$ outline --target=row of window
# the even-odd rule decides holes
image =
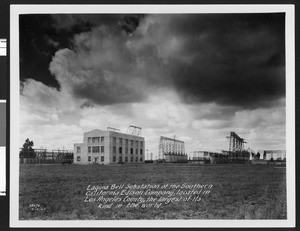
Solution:
[[[103,143],[104,142],[104,138],[106,137],[102,136],[100,137],[88,137],[88,143],[101,143],[99,142]],[[124,139],[125,142],[125,146],[128,146],[130,140],[130,145],[133,146],[134,144],[134,140],[132,140]],[[135,144],[137,147],[140,146],[142,147],[143,145],[143,141],[135,141]],[[123,142],[123,138],[118,138],[119,140],[119,145],[122,146]],[[117,138],[115,137],[113,137],[113,144],[116,144]]]
[[[104,162],[104,156],[101,156],[100,159],[101,162]],[[91,162],[91,156],[88,156],[88,161]]]
[[[101,153],[99,152],[104,153],[105,151],[104,146],[88,146],[88,153]],[[136,154],[141,154],[142,156],[143,152],[143,149],[140,149],[140,153],[138,148],[135,149],[135,155]],[[123,147],[119,147],[118,152],[120,154],[122,154],[123,153]],[[77,153],[81,153],[81,147],[79,146],[77,146]],[[129,148],[124,147],[126,148],[124,148],[125,150],[125,154],[128,154],[129,150]],[[116,146],[113,146],[113,154],[116,154]],[[134,149],[130,147],[130,154],[134,154]]]
[[[104,146],[88,146],[88,153],[99,153],[100,151],[100,147],[101,149],[101,153],[104,153]]]
[[[80,162],[81,160],[81,156],[77,156],[77,162]],[[91,156],[88,156],[88,162],[91,162],[92,161]],[[101,156],[100,159],[101,162],[104,162],[104,156]],[[119,158],[119,162],[123,162],[123,159],[121,155]],[[113,156],[113,162],[116,162],[116,158],[117,160],[116,156]],[[134,162],[134,158],[132,156],[130,159],[130,162]],[[128,160],[128,157],[125,157],[124,160],[126,162],[128,162],[129,158]],[[138,157],[136,157],[135,160],[135,162],[138,162]],[[144,161],[143,160],[142,156],[141,158],[140,156],[140,162]]]
[[[81,160],[81,156],[77,156],[77,161],[80,162]],[[91,162],[92,161],[91,156],[88,156],[88,162]],[[104,162],[104,156],[101,156],[100,158],[101,162]]]
[[[130,140],[130,145],[133,146],[134,144],[134,140],[132,140],[124,139],[125,141],[125,147],[126,145],[127,147]],[[135,143],[137,147],[140,146],[142,147],[143,145],[143,141],[135,141]],[[118,138],[119,140],[119,144],[121,147],[123,143],[123,138]],[[117,138],[115,137],[113,137],[113,144],[116,145]]]
[[[104,141],[104,137],[103,136],[101,137],[88,137],[88,143],[101,143],[99,142],[103,143]]]
[[[121,154],[123,153],[123,148],[121,147],[119,147],[118,153]],[[113,154],[116,154],[116,146],[113,146]],[[128,154],[129,148],[124,148],[125,150],[125,154]],[[139,150],[137,147],[135,150],[135,154],[139,154]],[[130,154],[133,154],[134,150],[133,148],[130,148]],[[142,156],[143,152],[143,149],[140,149],[140,153]]]

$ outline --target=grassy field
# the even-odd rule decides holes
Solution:
[[[24,220],[32,219],[37,220],[53,219],[64,220],[97,219],[101,220],[112,219],[239,219],[286,219],[286,186],[285,182],[286,168],[276,168],[272,166],[252,165],[206,165],[198,166],[183,164],[149,164],[109,166],[99,165],[82,166],[74,165],[24,165],[20,164],[20,204],[19,219]],[[87,185],[100,185],[123,184],[156,184],[173,183],[180,184],[187,183],[212,184],[211,193],[198,202],[187,201],[189,202],[172,203],[155,208],[129,208],[125,207],[104,209],[98,208],[98,203],[84,203]]]

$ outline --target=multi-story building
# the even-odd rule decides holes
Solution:
[[[166,162],[180,162],[187,161],[187,156],[185,153],[185,146],[183,141],[178,140],[162,136],[160,137],[159,148],[159,155],[158,159],[160,160],[164,160]]]
[[[124,163],[143,163],[145,159],[145,146],[144,137],[114,131],[96,129],[85,133],[84,132],[83,143],[74,143],[74,164],[89,164],[96,163],[101,164]]]

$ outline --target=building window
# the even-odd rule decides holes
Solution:
[[[136,145],[138,148],[138,143],[140,142],[136,141]]]
[[[140,141],[140,146],[143,147],[143,141]]]
[[[125,147],[125,154],[128,154],[128,149],[129,148]]]
[[[81,153],[81,147],[79,146],[77,146],[77,153]]]
[[[116,154],[116,146],[113,146],[113,153]]]
[[[125,162],[128,162],[128,157],[125,157]]]
[[[104,146],[101,146],[101,153],[104,153]]]
[[[104,140],[104,137],[101,137],[101,141],[103,144]]]
[[[92,137],[92,143],[99,143],[100,139],[100,137]]]
[[[131,157],[131,162],[133,162],[133,157]]]
[[[88,149],[88,153],[91,153],[91,147],[89,145]]]
[[[116,145],[116,137],[113,137],[113,144]]]
[[[99,153],[100,149],[99,150],[99,146],[93,146],[92,149],[92,153]]]
[[[130,154],[133,154],[133,148],[130,148]]]
[[[116,156],[113,156],[113,162],[116,162]]]
[[[122,138],[119,138],[119,145],[122,146]]]
[[[131,140],[131,146],[133,146],[133,140]]]
[[[81,157],[79,156],[77,156],[77,160],[78,162],[81,161]]]
[[[101,162],[104,162],[104,156],[101,156]]]
[[[140,149],[140,153],[142,156],[143,152],[143,149]]]
[[[91,143],[91,137],[88,137],[88,143]]]
[[[125,145],[127,148],[128,144],[128,139],[125,139]]]
[[[122,162],[122,156],[119,157],[119,162]]]
[[[91,162],[91,156],[88,156],[88,161]]]
[[[138,157],[136,157],[136,162],[138,162]]]
[[[142,156],[141,158],[140,156],[140,162],[144,161],[143,160]]]
[[[122,147],[119,147],[119,154],[123,153],[122,152]]]
[[[138,148],[136,148],[136,154],[138,154]]]

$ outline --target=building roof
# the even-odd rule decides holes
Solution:
[[[135,137],[144,138],[144,137],[137,135],[130,134],[119,131],[104,130],[98,129],[94,129],[92,130],[84,133],[90,133],[99,132],[112,133],[123,134],[121,135],[131,136]]]

